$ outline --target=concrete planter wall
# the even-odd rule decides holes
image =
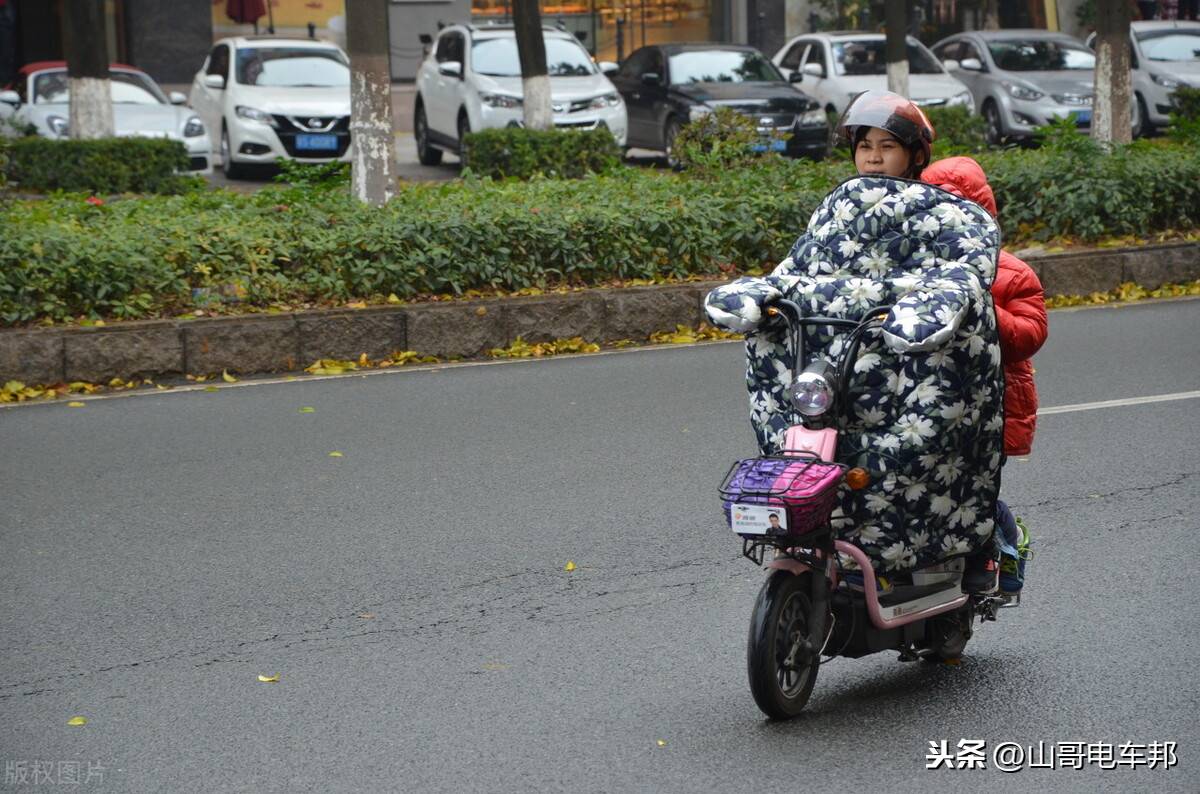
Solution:
[[[426,355],[469,358],[509,344],[519,336],[531,342],[580,336],[589,341],[645,340],[651,333],[680,325],[695,326],[704,319],[702,304],[705,293],[721,281],[668,286],[590,290],[552,296],[435,303],[406,306],[217,318],[123,322],[103,327],[0,330],[0,383],[11,379],[44,384],[75,381],[102,382],[118,377],[216,373],[224,369],[243,374],[297,370],[321,358],[354,359],[363,353],[377,360],[397,350],[413,350]],[[1177,243],[1134,248],[1030,255],[1025,259],[1036,270],[1048,295],[1108,291],[1129,280],[1148,288],[1200,279],[1200,244]]]

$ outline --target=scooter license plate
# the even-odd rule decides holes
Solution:
[[[735,504],[730,509],[730,522],[732,530],[738,535],[772,535],[785,534],[788,526],[786,510],[782,506]]]
[[[335,151],[338,145],[337,136],[330,134],[298,134],[296,137],[296,149],[310,151]]]

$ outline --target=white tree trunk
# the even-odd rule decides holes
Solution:
[[[553,129],[554,125],[551,104],[551,89],[548,75],[542,75],[523,79],[523,115],[526,128],[544,130]]]
[[[362,202],[378,206],[386,203],[394,194],[393,162],[394,146],[390,100],[391,96],[390,85],[380,74],[360,71],[356,67],[352,72],[351,98],[352,114],[350,127],[352,144],[351,186],[353,195]],[[384,58],[382,65],[385,69],[387,64]]]
[[[793,38],[806,33],[806,13],[808,9],[808,4],[802,0],[785,0],[785,40],[789,41]]]
[[[907,98],[911,98],[909,92],[909,64],[907,60],[891,62],[887,63],[887,80],[888,90],[901,95]]]
[[[69,133],[71,138],[83,140],[114,137],[114,125],[111,95],[110,80],[100,78],[85,77],[69,79]]]
[[[1111,42],[1099,36],[1096,41],[1095,89],[1092,124],[1092,137],[1098,141],[1108,143],[1128,143],[1131,139],[1131,88],[1130,73],[1125,55],[1127,44],[1122,41],[1118,47],[1113,47]]]

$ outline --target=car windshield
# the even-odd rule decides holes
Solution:
[[[521,77],[521,67],[515,38],[481,38],[473,43],[471,52],[473,69],[480,74],[497,77]],[[550,77],[588,76],[596,73],[596,68],[587,52],[573,40],[546,37],[545,42],[547,70]]]
[[[885,39],[835,41],[832,46],[835,71],[837,75],[858,76],[886,75]],[[907,43],[907,52],[910,74],[941,74],[943,70],[935,58],[922,46],[910,37]]]
[[[238,50],[236,60],[236,82],[246,85],[268,87],[349,87],[350,71],[344,55],[337,49],[263,47]]]
[[[143,74],[123,71],[109,71],[111,97],[113,102],[119,104],[141,104],[152,105],[169,103],[166,98],[149,77]],[[67,103],[69,99],[69,83],[67,69],[39,73],[35,78],[33,86],[33,103]]]
[[[774,82],[783,80],[780,74],[764,56],[755,51],[714,49],[679,52],[669,57],[669,72],[672,85],[704,83]]]
[[[1081,46],[1054,40],[999,40],[988,42],[988,48],[999,69],[1010,71],[1034,71],[1093,70],[1095,66],[1095,55]]]
[[[1156,61],[1191,61],[1200,60],[1200,32],[1182,31],[1159,31],[1144,33],[1138,37],[1143,52],[1148,59]]]

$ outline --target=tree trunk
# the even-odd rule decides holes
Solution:
[[[999,4],[999,0],[985,0],[983,27],[984,30],[1000,30]]]
[[[906,33],[909,20],[909,0],[889,0],[886,4],[885,16],[887,72],[888,90],[909,98],[909,65],[907,55]]]
[[[546,54],[538,0],[514,0],[514,26],[522,74],[523,94],[523,112],[525,127],[531,129],[553,129],[553,115],[551,105],[551,92],[546,61]]]
[[[347,47],[351,63],[351,119],[350,126],[352,146],[351,190],[353,195],[362,202],[377,206],[384,204],[394,195],[394,141],[392,121],[387,4],[384,0],[346,0],[346,25]]]
[[[70,136],[75,139],[93,139],[114,136],[114,126],[109,75],[109,59],[103,9],[103,0],[67,0],[64,5],[64,54],[68,64],[69,98],[68,123]]]
[[[1131,139],[1131,80],[1129,50],[1130,22],[1129,4],[1123,0],[1096,0],[1096,37],[1095,94],[1093,103],[1092,136],[1098,141],[1109,143],[1128,143]]]
[[[785,0],[785,26],[784,35],[785,41],[789,41],[793,38],[807,32],[807,4],[801,0]]]

